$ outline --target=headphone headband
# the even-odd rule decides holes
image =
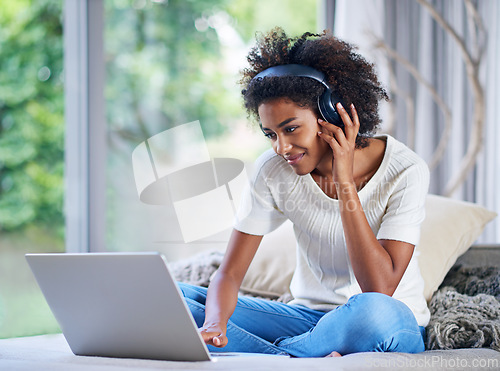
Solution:
[[[251,80],[256,80],[258,81],[267,76],[291,76],[306,77],[311,78],[321,83],[327,88],[329,88],[324,73],[309,66],[297,64],[288,64],[284,65],[279,65],[268,68],[262,71]]]
[[[327,83],[325,74],[318,70],[310,66],[295,64],[287,64],[283,65],[279,65],[268,68],[260,72],[252,79],[250,83],[254,81],[261,81],[264,77],[271,76],[290,76],[305,77],[313,79],[319,82],[327,88],[322,95],[318,97],[318,107],[321,114],[326,121],[338,126],[343,127],[344,125],[335,107],[335,105],[341,100],[332,91]]]

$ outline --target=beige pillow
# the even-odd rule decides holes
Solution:
[[[482,232],[487,223],[494,219],[497,214],[473,203],[456,200],[435,195],[428,195],[426,202],[426,218],[422,224],[421,239],[417,249],[421,253],[418,258],[420,270],[424,280],[424,295],[427,301],[431,300],[432,295],[438,288],[444,278],[459,256],[465,253]]]
[[[424,288],[424,296],[429,301],[458,257],[466,251],[482,232],[486,224],[494,218],[497,214],[478,205],[434,195],[428,195],[426,203],[426,218],[422,225],[421,240],[417,248],[420,252],[419,265],[425,283]],[[242,284],[242,291],[248,293],[276,298],[289,292],[289,286],[295,267],[295,240],[291,222],[287,222],[275,231],[265,236],[249,269]]]

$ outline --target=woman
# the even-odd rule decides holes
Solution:
[[[259,38],[248,56],[250,67],[243,71],[242,92],[248,113],[260,121],[261,129],[273,147],[258,159],[256,173],[238,217],[221,267],[208,289],[179,284],[204,338],[212,351],[284,353],[299,357],[337,356],[361,351],[393,351],[414,353],[424,351],[424,326],[428,323],[429,314],[423,294],[423,283],[414,252],[419,237],[429,176],[427,166],[416,154],[390,136],[373,136],[379,124],[378,101],[387,97],[370,64],[353,51],[353,47],[325,33],[321,35],[306,34],[292,39],[278,28]],[[240,285],[263,236],[281,225],[287,218],[293,222],[297,245],[297,265],[290,289],[295,300],[287,304],[237,296]]]

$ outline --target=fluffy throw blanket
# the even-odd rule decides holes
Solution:
[[[221,264],[223,256],[223,252],[213,251],[214,252],[201,253],[190,258],[174,262],[168,264],[171,271],[177,281],[199,286],[208,287],[211,277]]]
[[[440,288],[433,296],[430,303],[431,318],[427,330],[426,349],[446,349],[484,347],[500,350],[500,267],[467,267],[455,266],[449,273]],[[200,254],[189,259],[169,264],[175,278],[179,281],[207,287],[210,282],[210,278],[220,265],[223,255],[220,251]]]
[[[431,314],[430,322],[426,329],[427,333],[426,349],[443,349],[488,347],[500,351],[500,267],[469,267],[455,266],[447,275],[440,289],[433,295],[429,306]]]

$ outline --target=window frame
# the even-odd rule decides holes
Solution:
[[[104,95],[105,69],[103,40],[104,28],[104,5],[102,0],[83,1],[75,0],[64,0],[64,54],[65,86],[65,206],[66,227],[65,240],[66,252],[84,252],[105,251],[106,191],[106,128]]]

